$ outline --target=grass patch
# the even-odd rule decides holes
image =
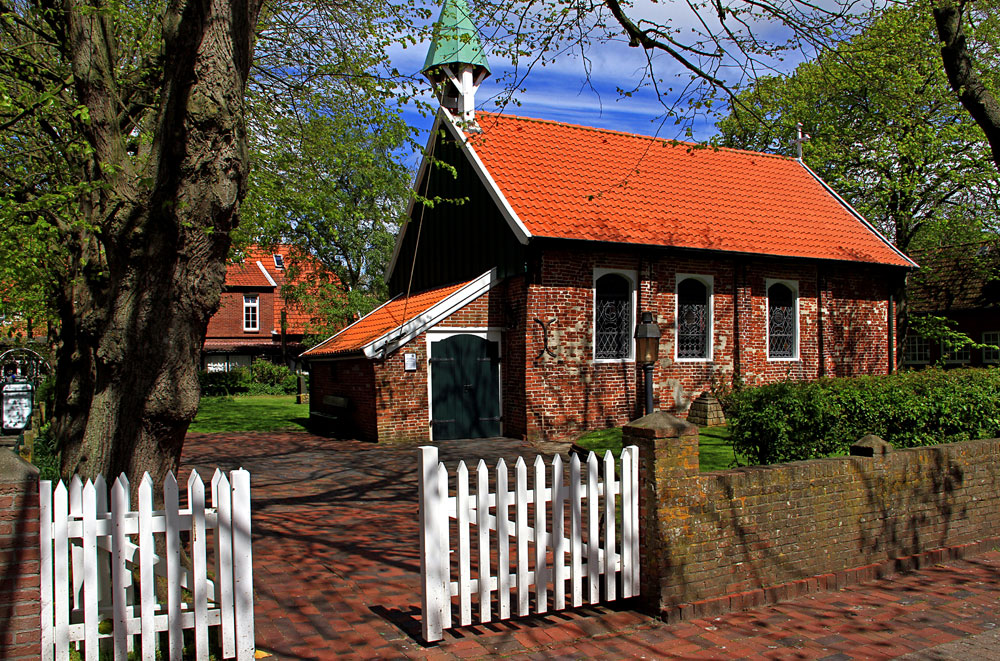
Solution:
[[[264,432],[286,430],[304,431],[308,423],[309,413],[308,404],[295,404],[295,395],[261,395],[256,396],[222,397],[203,397],[200,401],[198,413],[189,428],[190,432],[207,433],[248,432]]]
[[[701,471],[710,471],[725,470],[735,466],[735,456],[733,448],[729,440],[730,436],[728,426],[701,428],[699,436],[699,466]],[[611,450],[616,458],[620,456],[622,445],[622,428],[612,428],[588,432],[576,440],[577,445],[593,451],[601,458],[607,450]]]

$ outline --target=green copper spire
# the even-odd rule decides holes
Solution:
[[[442,11],[438,21],[434,27],[433,39],[426,58],[422,72],[433,80],[438,77],[433,71],[442,65],[457,64],[469,64],[477,69],[477,74],[489,74],[489,67],[475,26],[470,17],[470,10],[465,0],[444,0]]]

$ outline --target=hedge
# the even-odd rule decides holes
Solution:
[[[292,394],[296,392],[298,377],[285,366],[262,360],[253,361],[251,369],[243,368],[235,368],[227,372],[213,372],[201,371],[198,376],[203,396],[266,395]]]
[[[966,369],[954,370],[928,369],[883,376],[820,379],[812,382],[782,382],[759,387],[737,389],[726,397],[725,404],[734,450],[753,464],[768,464],[845,454],[853,443],[867,434],[877,435],[895,447],[912,447],[1000,436],[1000,369]]]

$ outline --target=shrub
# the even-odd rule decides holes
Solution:
[[[1000,435],[1000,369],[972,369],[950,370],[930,369],[883,376],[820,379],[812,382],[782,382],[759,387],[738,389],[726,397],[728,422],[735,451],[756,465],[844,454],[855,441],[868,434],[875,434],[896,447],[914,447]]]
[[[214,372],[200,371],[198,375],[202,396],[229,396],[247,393],[250,386],[250,374],[247,368],[235,368],[227,372]]]
[[[258,360],[253,363],[251,368],[252,376],[251,394],[291,394],[296,392],[296,376],[287,366],[277,364],[262,360]]]
[[[51,433],[49,423],[40,427],[39,432],[32,444],[32,462],[39,470],[41,480],[49,480],[56,481],[60,479],[60,454],[56,446],[56,442]]]

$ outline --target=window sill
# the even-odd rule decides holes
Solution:
[[[788,363],[797,362],[801,362],[800,357],[780,358],[776,358],[768,357],[767,360],[769,362],[781,362]]]
[[[674,361],[676,363],[705,363],[705,364],[714,362],[713,358],[709,357],[710,358],[675,358]]]
[[[596,359],[596,358],[591,361],[595,364],[611,364],[630,363],[634,363],[636,359],[632,358],[608,359]]]

